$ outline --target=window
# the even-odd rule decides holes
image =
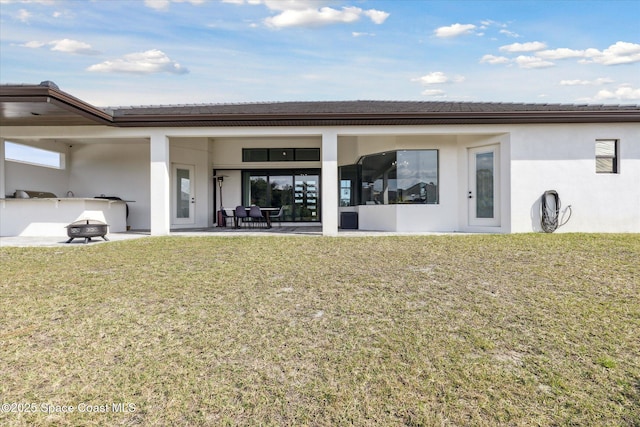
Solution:
[[[618,140],[597,140],[595,146],[596,168],[596,173],[618,173]]]
[[[340,200],[339,202],[340,206],[353,206],[358,205],[358,193],[357,189],[359,184],[358,171],[358,165],[347,165],[339,168],[339,182]]]
[[[341,194],[340,205],[345,206],[356,204],[375,205],[380,204],[439,204],[438,179],[438,150],[399,150],[363,156],[359,161],[357,173],[347,168],[351,166],[343,166],[341,170],[340,185]],[[359,194],[351,195],[355,191],[347,192],[348,180],[354,181],[357,176]]]
[[[315,222],[320,221],[320,169],[301,169],[299,170],[267,170],[243,171],[243,205],[248,206],[253,204],[264,207],[283,207],[283,221],[304,222]]]
[[[17,143],[6,141],[5,144],[5,160],[19,162],[39,166],[60,169],[64,169],[64,154]]]
[[[245,148],[243,151],[243,162],[272,162],[295,161],[320,161],[320,148]]]

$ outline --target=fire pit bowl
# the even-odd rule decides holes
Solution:
[[[88,243],[92,237],[102,237],[106,242],[109,239],[104,236],[108,233],[108,224],[102,222],[97,220],[78,220],[66,226],[69,239],[66,243],[72,242],[74,238],[84,238],[84,244]]]

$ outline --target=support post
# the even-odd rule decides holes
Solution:
[[[338,204],[339,200],[338,189],[338,155],[337,132],[333,131],[328,131],[322,133],[322,149],[321,147],[322,158],[322,232],[324,236],[338,236]]]
[[[171,174],[170,153],[169,138],[165,135],[161,133],[151,134],[150,141],[150,212],[150,221],[151,235],[155,236],[170,235],[170,217],[171,213],[170,190]]]
[[[5,177],[5,140],[2,138],[0,138],[0,198],[6,198]]]

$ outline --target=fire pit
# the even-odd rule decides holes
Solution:
[[[108,233],[108,224],[95,220],[78,220],[66,226],[69,239],[66,243],[72,242],[74,238],[84,238],[84,244],[88,243],[92,237],[102,237],[106,242],[109,239],[104,236]]]

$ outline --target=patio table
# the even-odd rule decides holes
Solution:
[[[267,228],[270,229],[271,227],[271,221],[270,216],[271,212],[275,212],[279,211],[280,208],[274,207],[260,207],[260,209],[265,218],[267,224]],[[238,223],[238,219],[235,214],[235,210],[233,210],[234,224],[234,228],[239,228]],[[249,213],[250,209],[250,207],[246,207],[247,214]]]

